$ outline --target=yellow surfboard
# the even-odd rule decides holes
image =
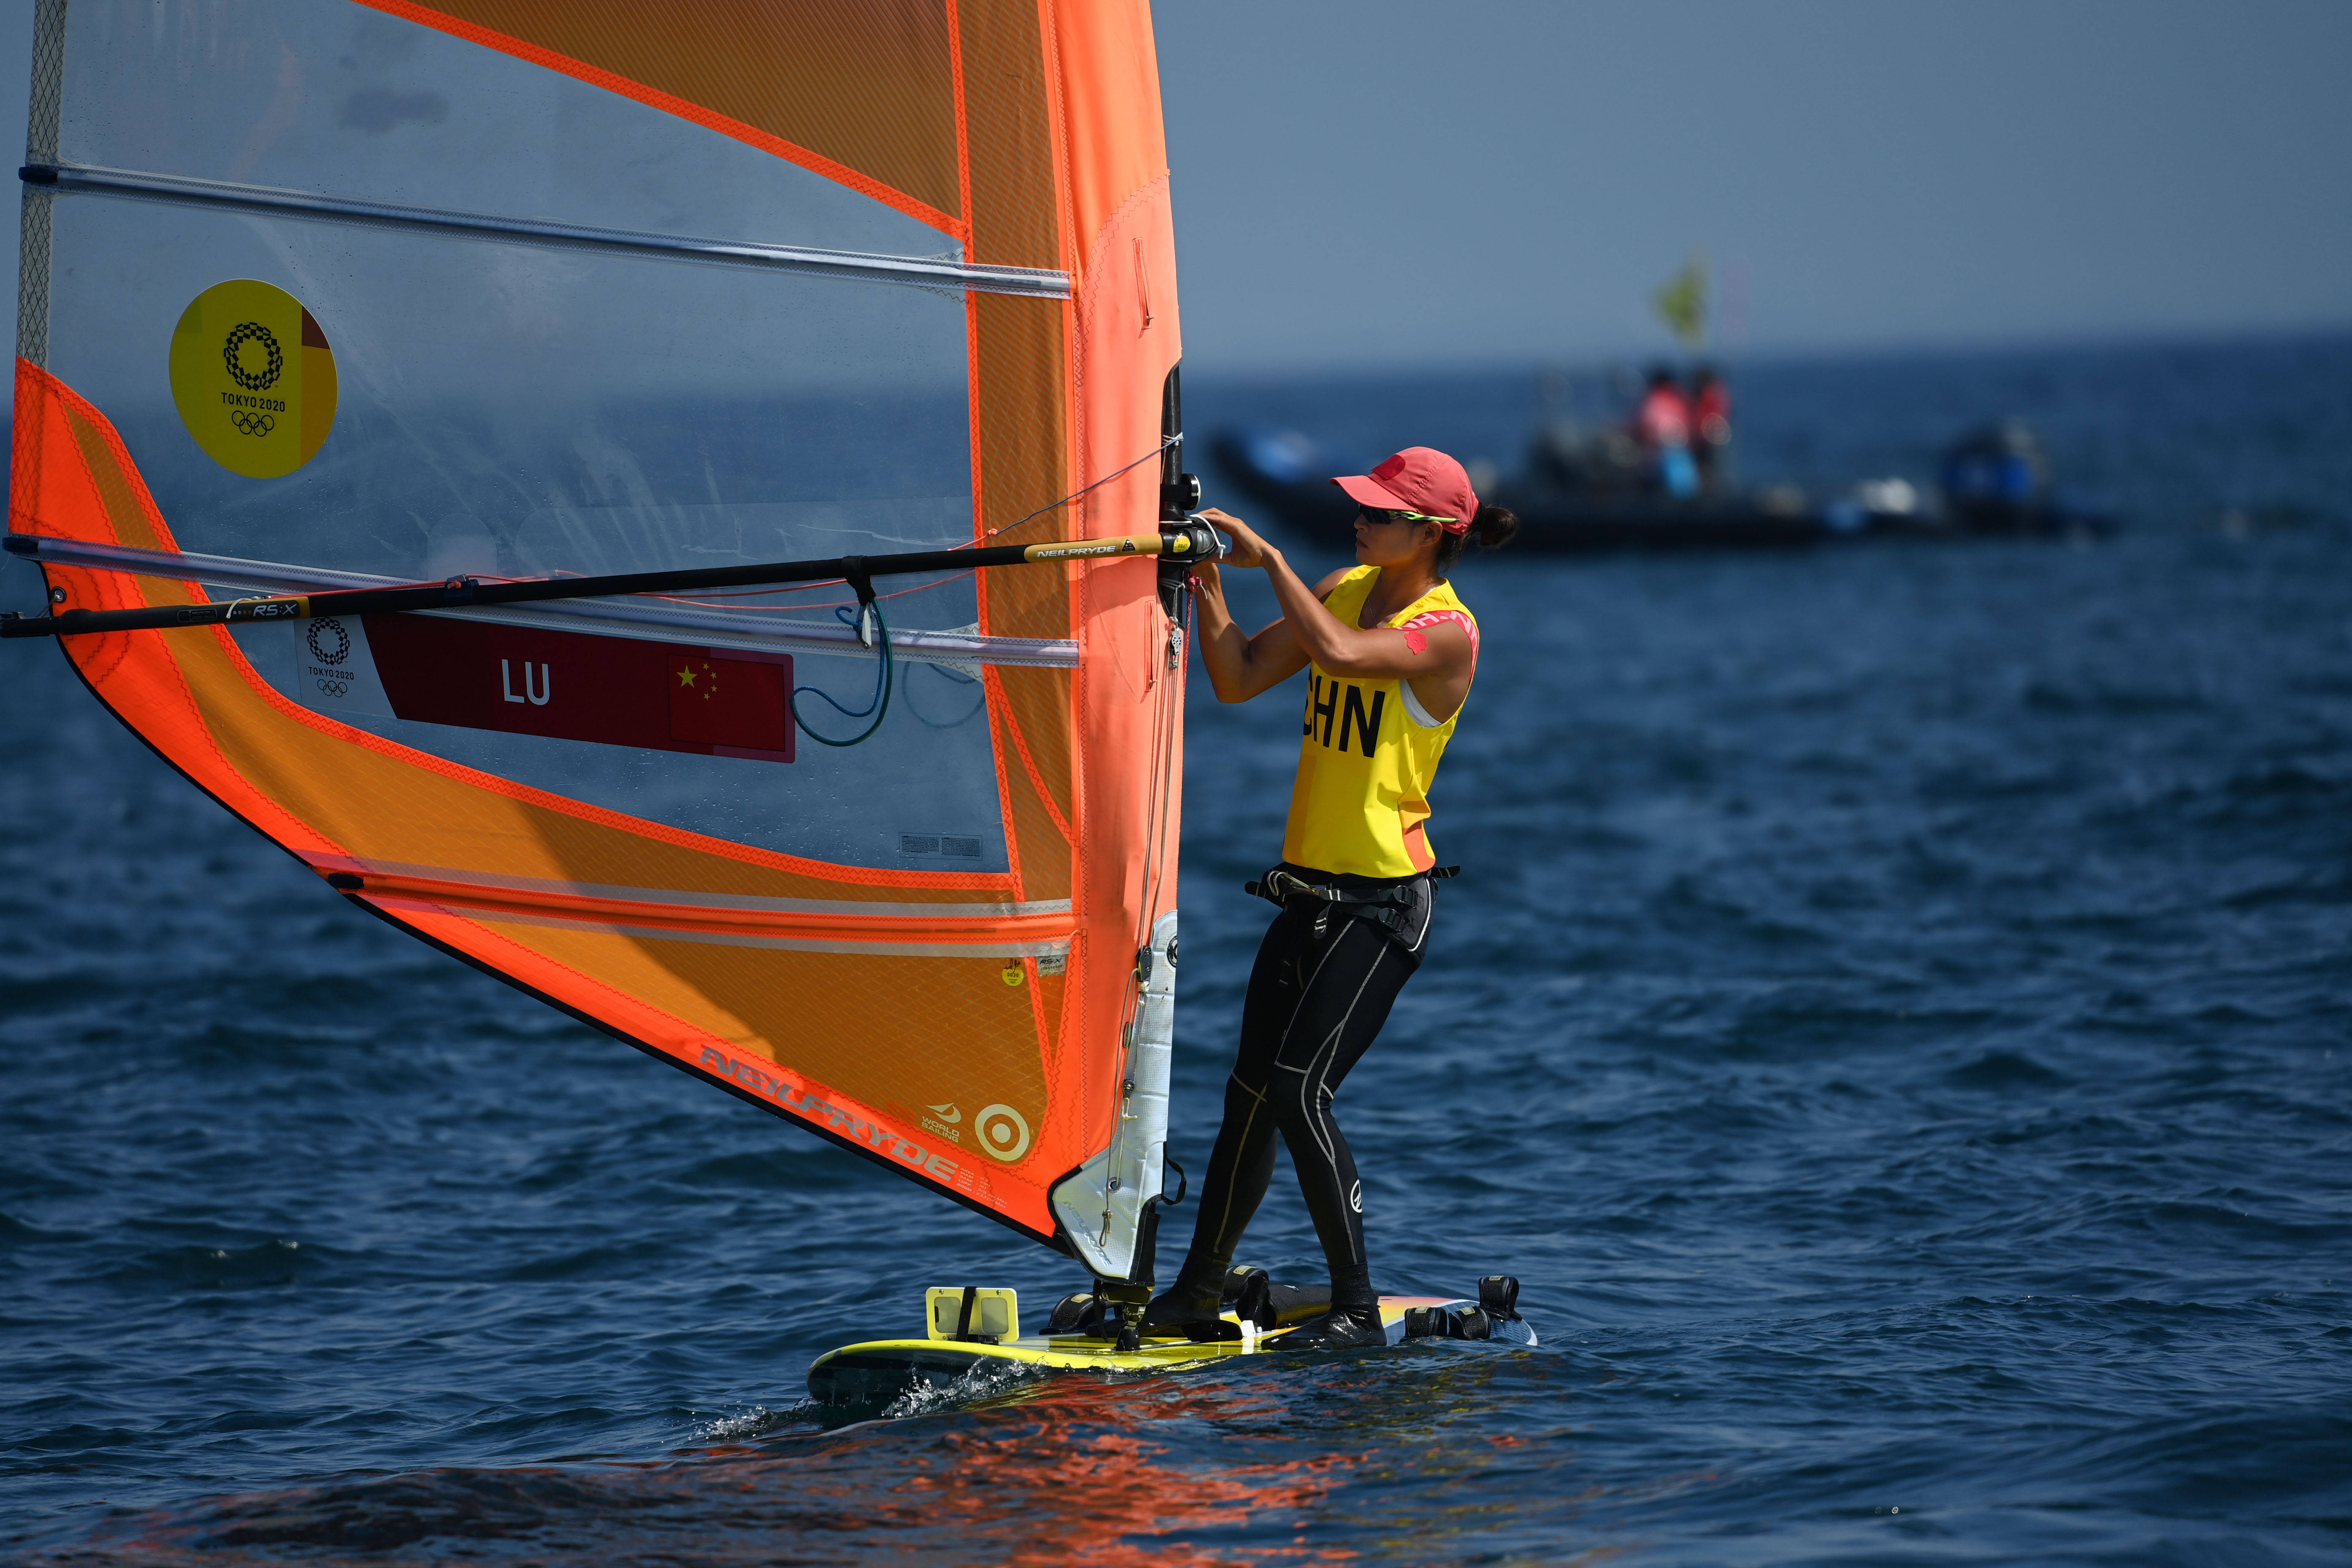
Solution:
[[[997,1373],[1083,1370],[1125,1373],[1179,1371],[1280,1350],[1306,1319],[1262,1331],[1230,1310],[1222,1315],[1235,1337],[1204,1342],[1183,1338],[1146,1338],[1134,1349],[1121,1350],[1114,1337],[1098,1333],[1020,1335],[1017,1299],[1013,1291],[933,1288],[927,1295],[928,1337],[879,1340],[845,1346],[816,1359],[807,1374],[810,1395],[823,1405],[877,1405],[913,1392],[947,1389],[959,1382]],[[1434,1296],[1381,1297],[1379,1306],[1391,1345],[1416,1337],[1463,1337],[1425,1331],[1482,1310],[1476,1300]],[[1491,1341],[1525,1345],[1537,1343],[1534,1330],[1517,1315],[1484,1318]],[[970,1329],[960,1338],[955,1330],[960,1318]],[[974,1299],[967,1313],[964,1298]]]

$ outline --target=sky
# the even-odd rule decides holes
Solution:
[[[1647,301],[1659,284],[1695,252],[1745,300],[1722,325],[1748,352],[1794,353],[2352,326],[2352,5],[2341,0],[1488,0],[1437,5],[1408,0],[1159,0],[1154,9],[1175,197],[1187,363],[1243,368],[1574,358],[1670,346]]]
[[[1649,296],[1693,254],[1706,257],[1716,283],[1717,345],[1743,354],[1783,354],[2347,329],[2352,314],[2352,2],[2330,0],[1160,0],[1154,8],[1176,208],[1187,365],[1200,373],[1586,360],[1668,348]],[[15,0],[0,16],[0,125],[23,124],[31,6]]]

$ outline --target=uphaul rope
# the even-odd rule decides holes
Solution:
[[[23,638],[434,610],[835,579],[846,579],[862,601],[872,602],[871,579],[877,576],[966,571],[972,568],[1144,555],[1213,562],[1222,552],[1216,533],[1204,523],[1165,523],[1155,532],[1075,541],[659,572],[494,583],[461,576],[438,584],[345,590],[294,596],[246,598],[212,604],[104,611],[72,610],[40,617],[11,613],[0,618],[0,638]],[[9,552],[39,559],[41,537],[10,533],[5,541]]]

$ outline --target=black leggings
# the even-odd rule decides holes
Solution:
[[[1246,993],[1236,1061],[1227,1085],[1223,1120],[1204,1175],[1194,1238],[1178,1283],[1188,1293],[1211,1294],[1220,1289],[1242,1236],[1272,1182],[1276,1131],[1288,1149],[1331,1272],[1335,1305],[1362,1305],[1375,1301],[1364,1245],[1360,1181],[1349,1149],[1330,1112],[1339,1086],[1377,1037],[1396,997],[1425,954],[1433,912],[1432,883],[1421,879],[1402,885],[1413,899],[1395,933],[1373,920],[1344,915],[1309,898],[1293,899],[1266,931]]]

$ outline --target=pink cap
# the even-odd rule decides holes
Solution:
[[[1450,533],[1466,532],[1480,506],[1465,470],[1454,458],[1432,447],[1415,447],[1396,453],[1373,468],[1369,476],[1336,477],[1330,480],[1360,505],[1377,510],[1414,511],[1446,520],[1441,525]]]

